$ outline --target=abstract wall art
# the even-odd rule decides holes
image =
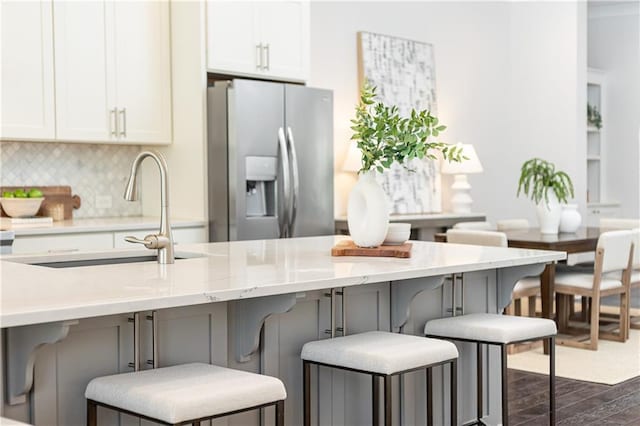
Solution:
[[[437,111],[434,52],[432,44],[396,37],[366,32],[358,32],[358,66],[360,87],[366,78],[377,90],[377,98],[387,105],[396,105],[401,115],[406,116],[413,109],[428,109],[436,116]],[[398,164],[393,165],[390,170],[378,175],[378,181],[390,198],[392,205],[392,213],[397,214],[441,212],[441,181],[438,161],[415,159],[408,163],[406,168]]]

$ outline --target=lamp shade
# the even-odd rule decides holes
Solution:
[[[462,156],[468,158],[463,160],[460,162],[450,162],[444,159],[442,162],[441,172],[447,174],[462,174],[479,173],[483,171],[483,168],[472,144],[462,144]]]
[[[355,143],[350,143],[348,150],[347,155],[343,163],[342,168],[345,172],[358,172],[362,167],[362,156],[360,151]]]

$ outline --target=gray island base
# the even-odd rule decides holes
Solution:
[[[412,259],[330,257],[330,248],[343,237],[318,237],[310,238],[188,245],[178,247],[185,257],[172,265],[144,262],[101,264],[95,260],[149,255],[138,249],[62,255],[2,256],[0,263],[2,280],[0,318],[2,329],[2,415],[38,425],[57,426],[83,425],[85,421],[84,387],[94,377],[121,372],[193,362],[205,362],[279,377],[287,386],[286,425],[302,425],[302,363],[299,357],[302,345],[309,341],[374,330],[422,335],[426,320],[468,313],[499,313],[510,301],[512,289],[519,278],[539,274],[547,263],[565,259],[565,253],[413,241]],[[311,372],[316,386],[311,409],[315,425],[358,425],[371,423],[371,380],[361,374],[317,367]],[[394,424],[425,424],[426,400],[425,372],[415,372],[394,380]],[[475,419],[475,345],[456,342],[460,354],[458,377],[458,417],[461,424]],[[489,349],[485,356],[485,422],[497,425],[500,415],[500,368],[497,351]],[[439,367],[434,371],[434,423],[448,425],[448,369]],[[213,421],[214,425],[270,425],[274,417],[270,407],[265,413],[252,412]],[[127,416],[99,409],[99,424],[113,425],[151,424]],[[37,265],[72,261],[95,265],[60,268]]]

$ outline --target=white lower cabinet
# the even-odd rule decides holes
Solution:
[[[19,236],[15,238],[12,248],[13,255],[14,254],[49,253],[103,250],[113,248],[113,233],[107,232],[103,233],[85,233],[61,235],[27,236]]]
[[[143,248],[139,245],[129,243],[124,240],[125,236],[133,235],[141,237],[158,232],[158,228],[138,230],[138,229],[127,231],[59,234],[24,236],[19,235],[15,238],[12,248],[13,254],[25,254],[107,250],[115,248]],[[203,243],[208,241],[208,236],[205,227],[173,228],[174,240],[175,244]]]
[[[615,218],[620,216],[620,204],[614,203],[590,203],[587,207],[587,211],[586,226],[593,227],[599,227],[600,219],[605,218]]]

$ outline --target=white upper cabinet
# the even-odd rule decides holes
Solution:
[[[116,138],[116,103],[114,87],[114,56],[112,40],[105,17],[105,3],[97,1],[82,2],[54,1],[55,34],[55,55],[57,138],[63,140],[104,141]]]
[[[80,2],[54,1],[56,74],[57,138],[62,140],[105,141],[124,143],[140,143],[165,144],[171,142],[171,78],[169,2],[102,1]]]
[[[5,139],[51,139],[55,137],[53,49],[52,7],[51,0],[29,2],[7,1],[0,2],[0,44],[1,56],[0,79],[0,138]]]
[[[224,73],[232,71],[238,73],[250,75],[258,72],[260,50],[259,43],[254,41],[259,37],[255,34],[254,9],[253,3],[242,1],[237,2],[225,1],[210,1],[207,5],[207,53],[208,69]]]
[[[309,59],[309,2],[293,1],[283,1],[281,2],[273,2],[257,3],[257,13],[260,38],[265,50],[263,57],[264,74],[273,77],[304,81],[308,79]]]
[[[170,143],[172,136],[170,30],[169,3],[165,1],[140,1],[122,2],[108,2],[114,8],[113,21],[115,48],[115,97],[118,110],[118,137],[120,141],[140,143]]]
[[[223,74],[242,75],[288,81],[304,81],[308,79],[309,59],[309,3],[305,1],[250,2],[246,1],[236,2],[207,0],[207,55],[209,71]]]

